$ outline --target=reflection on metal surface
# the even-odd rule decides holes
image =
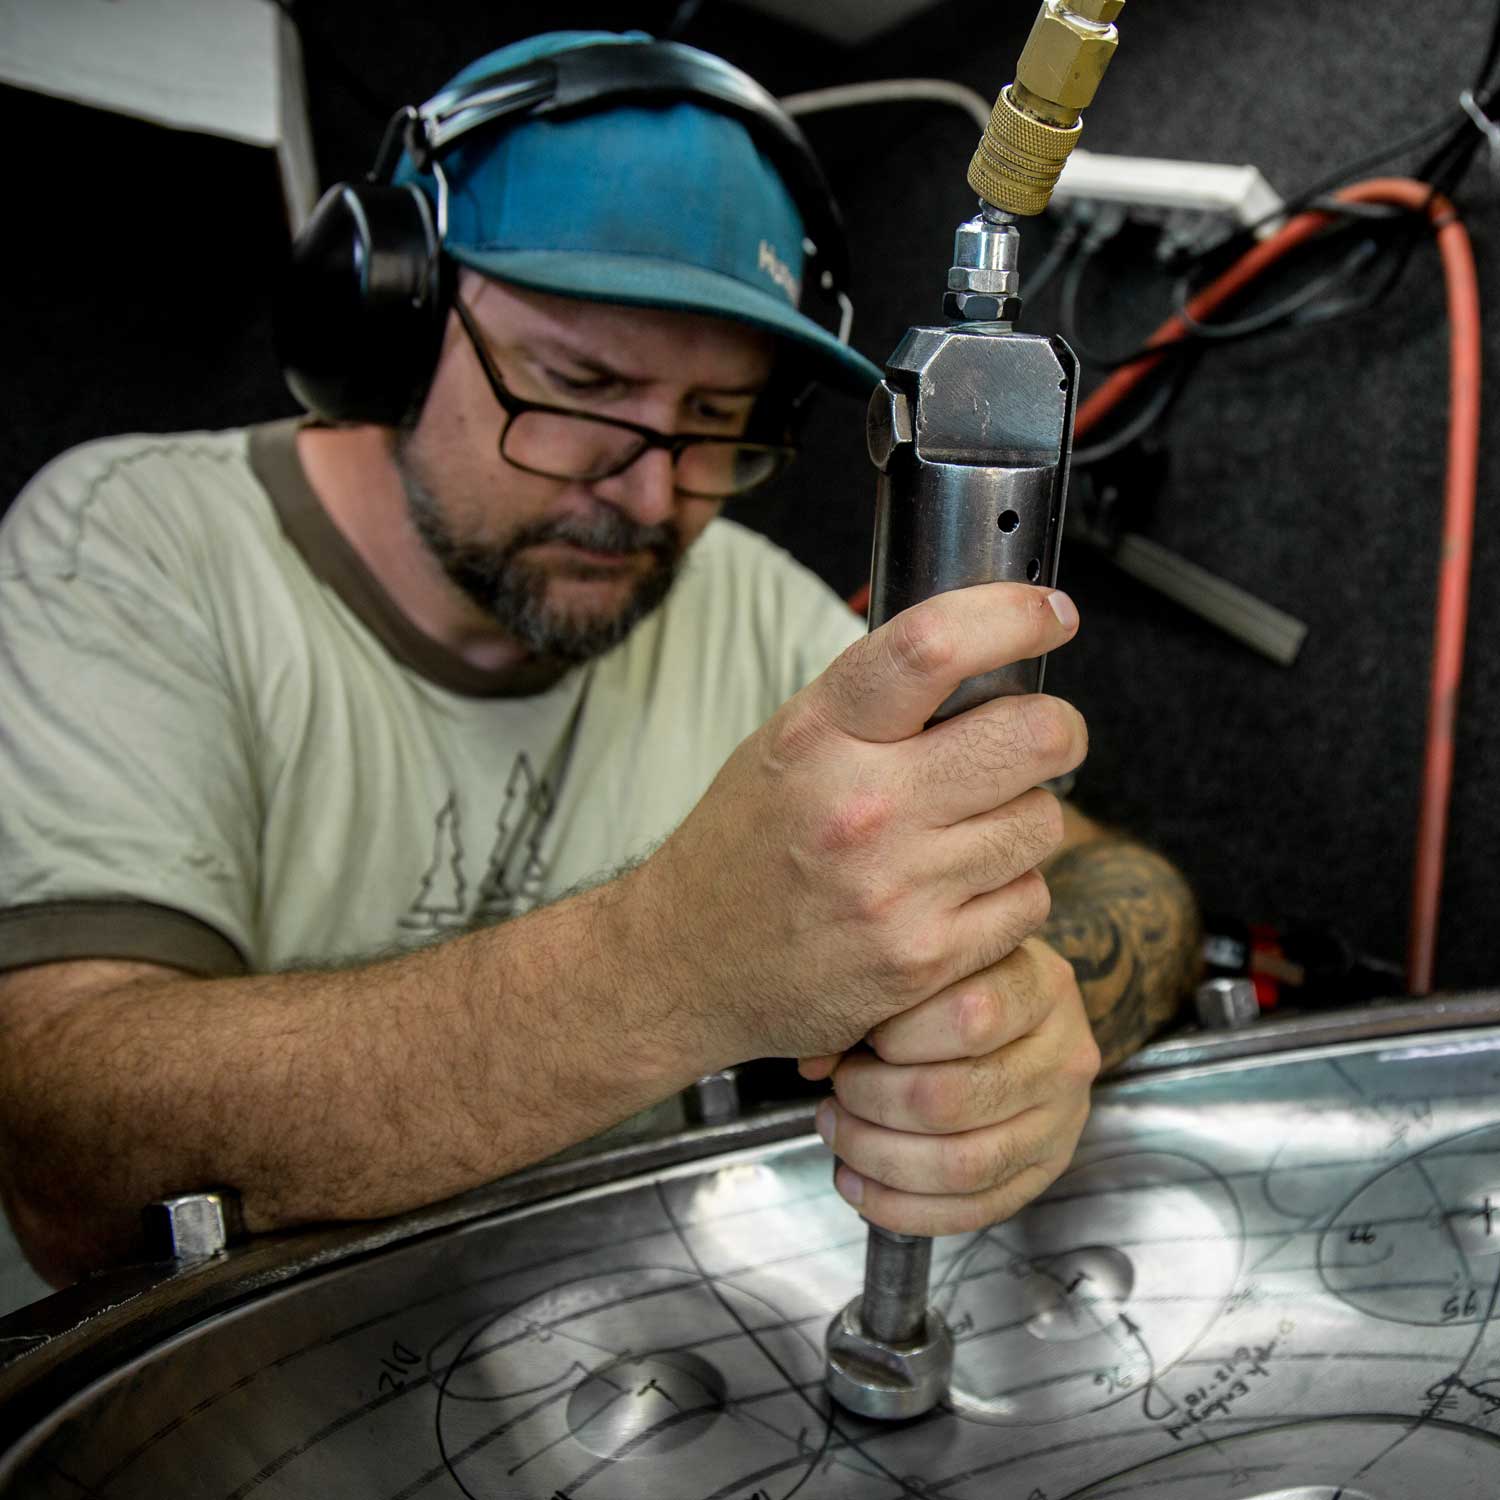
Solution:
[[[1282,1489],[1270,1494],[1247,1497],[1247,1500],[1373,1500],[1365,1492],[1353,1490],[1343,1485],[1335,1487],[1320,1485],[1312,1487],[1299,1486],[1294,1489]]]
[[[1412,1430],[1400,1418],[1371,1416],[1291,1423],[1265,1431],[1235,1435],[1154,1460],[1070,1495],[1069,1500],[1200,1500],[1222,1494],[1250,1500],[1430,1500],[1453,1495],[1494,1495],[1500,1447],[1494,1436],[1430,1426]]]
[[[1189,1031],[1157,1042],[1126,1059],[1115,1072],[1115,1077],[1215,1063],[1233,1058],[1270,1056],[1293,1050],[1450,1028],[1500,1025],[1500,995],[1487,991],[1415,1001],[1388,1001],[1273,1020],[1263,1019],[1254,1026],[1229,1032]],[[1465,1038],[1424,1043],[1426,1048],[1471,1045]],[[1500,1046],[1493,1037],[1479,1045]]]
[[[595,1455],[613,1460],[642,1458],[674,1450],[698,1440],[724,1411],[727,1386],[721,1373],[700,1356],[686,1351],[669,1351],[660,1355],[629,1356],[590,1374],[574,1386],[568,1402],[567,1423],[571,1437]]]
[[[1049,1195],[1012,1223],[992,1229],[947,1262],[934,1297],[955,1332],[957,1349],[950,1401],[967,1418],[998,1424],[1033,1424],[1081,1415],[1151,1395],[1154,1371],[1178,1361],[1222,1314],[1234,1289],[1243,1243],[1239,1214],[1230,1185],[1206,1162],[1169,1153],[1128,1153],[1087,1164],[1068,1174],[1066,1191]]]
[[[1096,1335],[1100,1328],[1115,1323],[1124,1311],[1134,1284],[1134,1265],[1126,1254],[1110,1246],[1089,1246],[1053,1257],[1034,1260],[1025,1285],[1026,1299],[1036,1307],[1024,1325],[1029,1332],[1046,1341],[1068,1341]]]
[[[0,1495],[223,1500],[350,1495],[366,1500],[630,1500],[1038,1500],[1493,1500],[1500,1491],[1500,1099],[1494,1029],[1460,1038],[1365,1043],[1124,1080],[1101,1091],[1077,1164],[1034,1206],[999,1228],[935,1243],[932,1295],[955,1334],[954,1387],[948,1405],[898,1427],[860,1420],[830,1406],[823,1383],[822,1329],[859,1283],[866,1235],[830,1185],[827,1153],[811,1135],[665,1168],[393,1243],[265,1292],[250,1278],[227,1305],[120,1362],[42,1421],[0,1405]]]

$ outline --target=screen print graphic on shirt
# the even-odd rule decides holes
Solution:
[[[542,839],[557,802],[548,779],[537,775],[525,751],[517,755],[503,793],[485,873],[470,898],[470,884],[465,873],[464,816],[457,791],[452,789],[435,814],[432,857],[418,881],[417,893],[399,923],[403,929],[432,933],[500,922],[530,910],[539,903],[548,867],[541,850]]]

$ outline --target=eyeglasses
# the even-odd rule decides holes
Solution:
[[[505,386],[477,324],[461,299],[454,299],[455,309],[496,400],[508,415],[499,437],[499,453],[511,465],[528,473],[559,480],[598,481],[620,474],[651,449],[665,449],[673,457],[675,493],[686,497],[719,500],[742,495],[767,483],[786,468],[796,454],[790,446],[751,442],[741,438],[698,434],[667,434],[642,425],[531,401],[518,396]]]

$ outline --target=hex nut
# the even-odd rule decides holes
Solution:
[[[949,269],[947,280],[948,289],[954,291],[969,291],[1004,297],[1014,293],[1019,283],[1019,275],[1017,271],[969,267],[955,265]]]
[[[1022,304],[1020,298],[1012,296],[1004,297],[976,292],[948,291],[943,300],[944,315],[952,321],[979,322],[1014,322],[1020,315]]]
[[[1016,79],[1027,91],[1066,110],[1082,110],[1091,103],[1117,46],[1118,33],[1098,29],[1097,23],[1073,16],[1059,6],[1043,5],[1017,65]]]
[[[922,1341],[908,1345],[884,1345],[865,1335],[860,1322],[861,1297],[857,1296],[831,1321],[826,1338],[827,1372],[830,1395],[848,1410],[880,1420],[903,1420],[933,1409],[946,1395],[951,1375],[954,1345],[951,1334],[941,1314],[929,1306]]]
[[[1067,8],[1076,14],[1090,20],[1104,24],[1112,24],[1124,8],[1125,0],[1065,0]]]

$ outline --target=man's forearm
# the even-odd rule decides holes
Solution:
[[[1200,970],[1201,927],[1196,905],[1186,881],[1167,860],[1139,844],[1107,833],[1064,849],[1044,868],[1053,900],[1052,912],[1040,935],[1072,963],[1102,1056],[1106,1071],[1144,1044],[1176,1014]]]
[[[8,1193],[20,1233],[47,1272],[61,1279],[130,1251],[139,1205],[165,1193],[220,1183],[240,1191],[249,1228],[262,1230],[315,1220],[379,1216],[434,1201],[544,1158],[669,1095],[722,1062],[692,1018],[633,972],[618,882],[527,916],[417,953],[357,968],[216,980],[148,979],[113,988],[10,1004],[0,1055]]]

